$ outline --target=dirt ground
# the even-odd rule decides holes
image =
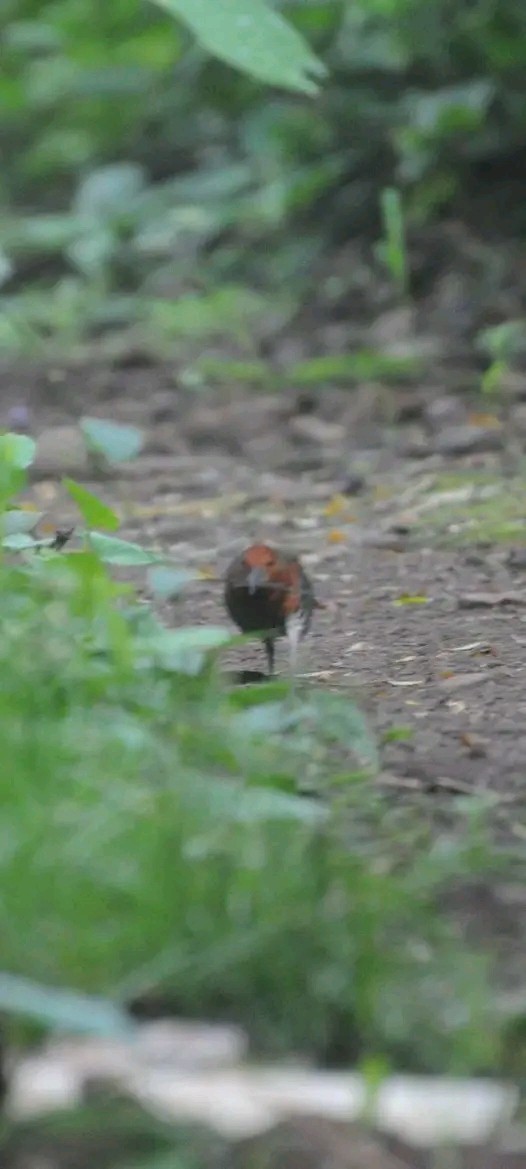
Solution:
[[[126,362],[0,369],[0,408],[6,422],[23,405],[39,443],[31,499],[60,527],[76,517],[58,484],[62,474],[72,474],[89,483],[92,476],[75,423],[87,413],[139,425],[146,435],[142,454],[116,478],[99,479],[93,488],[126,517],[122,533],[163,550],[178,566],[196,568],[206,576],[167,612],[172,623],[225,622],[221,579],[229,559],[254,538],[298,551],[326,608],[317,612],[301,658],[304,681],[345,692],[365,710],[381,747],[381,782],[397,798],[422,801],[424,815],[448,816],[456,799],[480,793],[493,799],[492,821],[497,835],[523,855],[526,835],[526,581],[525,469],[521,450],[526,441],[526,377],[515,379],[509,422],[502,428],[484,398],[422,387],[399,389],[368,384],[344,390],[328,386],[308,393],[291,388],[278,395],[236,391],[194,392],[180,388],[175,369],[132,359]],[[526,928],[526,894],[514,884],[502,889],[496,906],[492,889],[478,890],[470,907],[477,933],[496,932],[506,948],[506,981],[522,986]],[[264,670],[264,652],[250,644],[230,657],[232,666]],[[285,650],[279,647],[278,670],[286,667]]]
[[[393,797],[419,801],[425,812],[448,814],[456,799],[480,793],[494,798],[492,817],[498,837],[520,855],[526,838],[526,534],[522,462],[509,475],[507,435],[483,403],[465,394],[443,393],[438,400],[421,389],[317,389],[312,396],[291,388],[279,396],[249,392],[193,394],[179,388],[171,368],[130,363],[126,369],[113,365],[0,369],[0,422],[8,424],[10,408],[28,406],[39,451],[30,495],[53,523],[64,526],[73,515],[58,485],[61,474],[73,474],[88,484],[94,481],[73,428],[82,413],[143,426],[147,438],[142,454],[116,478],[100,478],[94,489],[125,515],[123,534],[163,549],[175,564],[199,568],[203,578],[169,612],[173,623],[225,622],[220,579],[230,558],[254,538],[298,551],[323,603],[302,654],[305,682],[345,692],[366,711],[381,746],[381,782]],[[501,887],[474,889],[465,928],[505,943],[504,983],[510,989],[522,988],[526,945],[526,894],[524,885],[512,880]],[[264,669],[264,655],[257,646],[245,646],[228,659],[239,668]],[[511,431],[520,436],[526,425],[520,391],[513,408]],[[278,670],[285,668],[286,654],[278,649]]]
[[[31,495],[50,521],[65,525],[75,514],[57,486],[62,472],[90,481],[73,427],[81,414],[93,414],[143,426],[146,437],[143,453],[116,479],[99,480],[95,489],[125,515],[123,533],[164,550],[172,562],[205,570],[205,575],[171,611],[173,623],[225,622],[220,579],[230,558],[254,538],[298,551],[315,584],[317,595],[328,607],[318,612],[303,652],[302,673],[324,687],[346,689],[367,711],[380,736],[398,727],[410,728],[409,738],[383,746],[384,771],[411,786],[462,794],[494,792],[513,808],[514,825],[525,789],[526,714],[526,526],[522,478],[503,479],[497,420],[461,398],[444,397],[444,408],[461,416],[446,428],[481,432],[469,437],[474,453],[442,454],[443,429],[433,433],[425,423],[426,399],[419,391],[388,391],[396,421],[387,420],[384,401],[360,391],[320,391],[313,402],[293,390],[280,397],[254,394],[192,396],[178,390],[174,375],[166,368],[95,368],[0,371],[1,422],[8,419],[10,406],[28,402],[39,452]],[[511,510],[492,541],[491,524],[481,529],[480,505]],[[264,668],[264,655],[251,645],[238,652],[237,660],[250,669]],[[278,649],[278,670],[287,661]]]

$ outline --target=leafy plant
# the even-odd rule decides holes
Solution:
[[[478,338],[479,346],[490,357],[490,361],[482,379],[482,392],[488,394],[500,394],[506,376],[512,367],[516,358],[525,349],[526,335],[525,323],[521,321],[511,321],[484,330]]]
[[[400,192],[392,188],[386,188],[381,194],[381,208],[384,237],[376,246],[377,255],[382,260],[390,275],[394,286],[400,298],[404,298],[407,294],[409,289],[409,276],[403,212]]]
[[[263,0],[217,0],[195,0],[190,9],[184,0],[154,0],[157,4],[188,25],[204,48],[229,64],[236,66],[252,76],[267,83],[313,94],[317,88],[312,78],[324,74],[325,70],[296,31]]]
[[[68,349],[117,330],[163,354],[188,350],[190,362],[226,331],[233,344],[229,358],[253,361],[262,337],[260,312],[243,319],[242,353],[219,292],[236,287],[239,306],[255,292],[266,305],[263,335],[268,342],[306,299],[333,296],[331,272],[320,288],[319,263],[336,242],[358,236],[372,243],[383,226],[384,261],[400,292],[408,285],[406,233],[470,198],[480,164],[505,165],[521,140],[526,56],[526,18],[517,0],[506,0],[498,11],[479,0],[467,11],[443,1],[399,0],[394,4],[297,1],[278,9],[263,0],[202,0],[198,2],[127,0],[97,19],[76,0],[39,11],[32,0],[9,0],[5,12],[0,99],[4,113],[0,232],[0,342],[14,354],[55,344]],[[339,278],[341,299],[359,283],[353,264]],[[509,218],[522,230],[524,210],[518,199]]]
[[[232,690],[221,672],[220,655],[233,641],[227,628],[204,626],[167,628],[148,605],[138,603],[131,586],[112,580],[107,564],[152,564],[152,554],[111,533],[94,531],[90,522],[109,522],[106,506],[71,481],[67,483],[87,525],[80,548],[60,553],[32,539],[20,552],[5,551],[0,566],[3,630],[0,648],[0,716],[3,728],[1,879],[2,883],[2,967],[0,1006],[48,1026],[75,1025],[80,1002],[71,993],[102,997],[118,1009],[143,996],[177,1004],[178,1012],[237,1018],[268,1052],[296,1048],[322,1055],[344,1033],[346,1050],[380,1051],[418,1067],[464,1069],[493,1065],[500,1023],[489,1013],[483,963],[458,942],[437,904],[445,888],[488,861],[482,826],[471,819],[460,823],[457,835],[433,843],[421,817],[388,806],[372,783],[377,765],[375,745],[363,716],[348,698],[314,689],[295,697],[286,681]],[[21,486],[30,446],[7,434],[0,444],[0,481],[4,483],[4,516]],[[148,582],[172,593],[184,582],[154,561]],[[114,1025],[119,1017],[86,1003],[84,1026]]]

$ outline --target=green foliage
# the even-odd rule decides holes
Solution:
[[[80,423],[83,434],[89,448],[102,456],[110,463],[118,463],[132,459],[140,452],[143,442],[142,432],[136,427],[119,424],[97,418],[83,417]]]
[[[76,503],[87,526],[97,526],[113,531],[119,527],[119,520],[115,512],[100,501],[96,496],[81,485],[66,477],[64,485]]]
[[[329,382],[352,384],[361,380],[376,379],[394,383],[416,379],[420,371],[419,361],[413,357],[399,357],[384,355],[367,350],[360,350],[352,354],[339,354],[310,359],[293,366],[288,375],[293,384],[312,386]]]
[[[491,1067],[497,1058],[498,1022],[490,1010],[483,963],[459,941],[438,906],[446,888],[490,861],[483,825],[470,814],[460,815],[458,831],[431,836],[426,819],[388,804],[375,788],[376,748],[364,718],[349,698],[313,689],[298,697],[286,681],[230,690],[221,671],[220,654],[234,639],[222,626],[166,627],[127,585],[113,581],[105,562],[150,564],[152,554],[89,527],[81,549],[61,552],[31,546],[0,561],[3,627],[0,649],[0,717],[2,728],[0,879],[2,887],[2,968],[0,1007],[49,1026],[76,1025],[81,1004],[70,992],[97,997],[85,1006],[84,1027],[118,1026],[120,1017],[99,1002],[101,996],[117,1006],[145,993],[175,1001],[179,1012],[238,1019],[268,1052],[296,1049],[322,1054],[338,1035],[347,1051],[380,1052],[420,1068],[460,1070]],[[3,481],[18,466],[21,448],[9,438],[0,449]],[[88,520],[94,502],[80,494],[77,499]]]
[[[388,187],[381,193],[381,205],[384,237],[377,245],[377,254],[387,268],[397,292],[401,298],[407,295],[409,274],[405,238],[404,218],[399,191]]]
[[[263,0],[195,0],[190,7],[185,0],[153,0],[162,7],[188,25],[204,49],[226,62],[267,83],[313,94],[317,87],[308,75],[321,76],[326,70],[309,50],[302,38]]]
[[[0,1006],[3,1012],[33,1020],[52,1029],[108,1036],[127,1037],[133,1035],[133,1025],[127,1013],[107,1000],[41,986],[25,978],[4,973],[0,973]]]
[[[169,567],[165,565],[160,565],[149,569],[147,573],[147,582],[154,596],[160,598],[175,598],[188,585],[196,581],[196,574],[185,569]]]
[[[90,532],[89,537],[89,546],[104,563],[125,567],[138,567],[153,564],[163,559],[159,554],[145,549],[140,545],[112,536],[97,532]]]
[[[504,379],[518,357],[526,351],[526,329],[523,321],[510,321],[503,324],[483,330],[478,339],[479,347],[490,359],[488,366],[483,376],[481,386],[483,393],[492,394],[498,394],[501,390]]]
[[[383,195],[385,261],[400,291],[407,286],[407,267],[398,199],[403,200],[406,229],[434,217],[468,189],[478,163],[506,161],[524,139],[526,12],[519,0],[451,6],[448,0],[355,0],[297,0],[275,6],[260,0],[201,0],[197,2],[124,0],[94,14],[81,0],[69,0],[43,9],[32,0],[7,0],[3,15],[3,69],[0,81],[3,133],[0,191],[0,344],[17,353],[56,339],[65,347],[116,329],[132,329],[134,338],[180,356],[185,341],[198,348],[217,335],[235,337],[236,312],[224,289],[236,288],[238,309],[257,286],[260,308],[243,320],[245,357],[254,358],[263,315],[266,335],[280,329],[304,296],[318,287],[317,261],[335,239],[379,238]],[[328,74],[315,97],[285,91],[287,86],[311,91],[322,60]],[[342,277],[341,295],[354,288],[353,266]],[[524,226],[524,206],[516,204],[517,225]]]

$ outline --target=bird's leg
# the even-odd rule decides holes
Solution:
[[[298,672],[300,644],[304,629],[304,614],[300,611],[289,616],[286,621],[286,631],[289,649],[289,657],[290,671],[294,683]]]
[[[271,638],[265,638],[264,643],[265,648],[267,657],[268,664],[268,668],[269,676],[273,675],[274,669],[274,663],[275,653],[274,640]]]

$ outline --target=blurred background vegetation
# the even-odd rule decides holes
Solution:
[[[282,328],[308,306],[317,316],[347,322],[369,316],[404,291],[420,299],[436,291],[436,280],[455,266],[460,272],[453,291],[448,287],[445,312],[468,334],[521,313],[523,292],[518,257],[504,237],[524,237],[526,215],[522,176],[526,165],[526,10],[520,0],[352,0],[292,0],[272,6],[305,42],[305,61],[297,41],[298,68],[276,38],[274,68],[267,68],[273,29],[242,71],[213,56],[176,16],[187,7],[176,0],[160,5],[138,0],[89,5],[80,0],[59,0],[44,7],[35,0],[6,0],[3,7],[1,104],[2,112],[2,164],[0,178],[0,345],[15,352],[53,336],[66,345],[124,329],[161,351],[184,339],[230,335],[237,350],[273,353]],[[190,6],[208,46],[232,61],[232,36],[225,12],[244,13],[242,0],[208,2]],[[403,236],[388,250],[385,191],[396,194],[403,219]],[[350,337],[343,332],[328,348],[346,348]],[[258,2],[247,18],[258,20],[267,6]],[[406,245],[409,258],[406,285],[400,279]],[[503,250],[485,247],[499,239]]]
[[[124,353],[138,344],[152,356],[181,356],[190,382],[201,378],[278,386],[287,362],[297,384],[416,375],[420,330],[473,357],[483,340],[494,381],[502,376],[523,335],[517,324],[525,308],[526,8],[522,0],[3,0],[0,75],[0,354],[10,360],[58,348],[62,352]],[[459,885],[508,870],[475,799],[452,819],[430,827],[427,812],[387,801],[368,783],[378,767],[369,729],[346,694],[316,693],[292,711],[287,683],[227,693],[206,650],[228,644],[228,632],[202,627],[168,630],[113,582],[105,565],[149,565],[140,550],[112,549],[90,534],[81,554],[60,558],[35,548],[18,513],[4,524],[34,454],[0,449],[4,529],[18,537],[23,565],[3,567],[3,739],[7,811],[4,847],[0,852],[4,905],[1,1006],[25,1022],[14,1037],[28,1040],[27,1016],[45,1027],[40,1009],[13,1008],[11,978],[106,995],[145,1011],[150,999],[181,1014],[237,1018],[265,1056],[296,1050],[325,1063],[352,1063],[379,1054],[393,1064],[424,1072],[508,1072],[516,1057],[487,981],[488,958],[467,946],[458,919],[445,921],[440,908]],[[370,324],[392,310],[419,311],[412,347],[375,351]],[[86,526],[115,528],[91,500]]]

